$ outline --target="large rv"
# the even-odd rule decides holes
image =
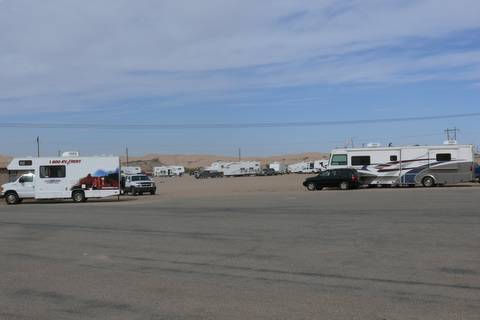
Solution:
[[[474,147],[470,145],[446,144],[434,146],[376,147],[358,148],[334,149],[331,153],[328,169],[341,168],[355,168],[359,173],[361,183],[365,185],[410,186],[417,186],[422,185],[428,187],[438,185],[468,182],[474,180]]]
[[[16,204],[27,198],[40,199],[65,199],[70,198],[77,202],[83,202],[90,198],[100,198],[120,195],[120,163],[118,157],[60,157],[44,158],[14,158],[6,168],[12,172],[23,173],[13,182],[2,185],[0,195],[4,196],[8,204]]]

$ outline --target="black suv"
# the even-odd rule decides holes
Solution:
[[[325,187],[337,187],[343,190],[346,190],[352,188],[357,188],[359,185],[359,178],[357,170],[353,169],[346,168],[342,169],[332,169],[320,172],[317,176],[308,178],[302,183],[307,189],[311,191],[320,190]]]

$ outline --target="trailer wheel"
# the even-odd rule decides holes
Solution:
[[[435,181],[432,177],[428,176],[422,179],[422,185],[425,187],[434,187],[435,185]]]
[[[73,202],[79,203],[81,202],[85,202],[86,200],[84,192],[80,190],[79,190],[72,192],[72,198]]]
[[[309,191],[313,191],[317,190],[317,187],[315,183],[311,182],[307,184],[307,188]]]
[[[340,183],[339,188],[342,190],[348,190],[350,188],[350,184],[348,182],[344,181]]]
[[[5,200],[8,205],[14,205],[20,203],[20,198],[19,198],[17,193],[13,191],[9,191],[11,192],[7,192],[5,196]]]

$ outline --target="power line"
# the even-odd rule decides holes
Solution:
[[[194,129],[236,129],[259,128],[300,127],[331,126],[332,125],[357,125],[379,123],[406,122],[461,118],[476,117],[480,116],[480,112],[475,113],[470,113],[430,116],[374,119],[341,120],[323,121],[287,122],[226,123],[182,124],[128,124],[88,123],[35,123],[13,122],[0,122],[0,128],[24,128],[47,129],[86,129],[109,130],[171,130]]]

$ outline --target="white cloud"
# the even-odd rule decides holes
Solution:
[[[136,96],[189,94],[251,88],[353,82],[359,83],[434,80],[480,80],[478,48],[471,47],[430,49],[430,42],[442,47],[442,41],[451,40],[454,33],[467,32],[480,28],[480,2],[473,0],[446,1],[434,0],[407,1],[353,0],[348,1],[280,0],[207,0],[199,1],[113,0],[91,1],[69,0],[4,0],[0,5],[0,112],[6,112],[15,100],[15,111],[64,108],[63,104],[93,105],[97,102]]]

